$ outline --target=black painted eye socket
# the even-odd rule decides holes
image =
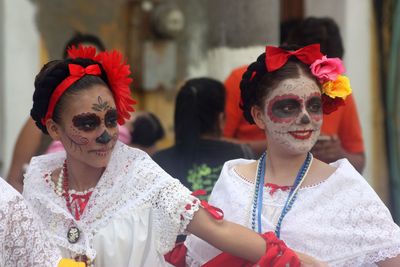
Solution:
[[[118,116],[118,112],[114,109],[112,109],[108,111],[107,112],[105,115],[105,124],[107,128],[112,128],[117,126]]]
[[[272,111],[275,116],[282,118],[289,117],[300,112],[301,107],[301,103],[297,100],[293,99],[284,99],[275,102],[272,107]]]
[[[93,130],[100,125],[101,121],[101,120],[96,114],[92,113],[86,113],[78,115],[77,115],[74,117],[72,121],[74,126],[80,130],[85,131],[91,131]]]
[[[307,101],[307,110],[311,113],[322,113],[322,101],[320,97],[314,97]]]

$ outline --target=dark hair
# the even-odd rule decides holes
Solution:
[[[195,78],[187,81],[181,88],[177,96],[176,101],[174,121],[175,139],[176,144],[188,143],[199,138],[204,134],[221,134],[218,122],[218,117],[221,112],[224,112],[225,100],[225,89],[223,84],[216,80],[209,78]]]
[[[290,57],[286,64],[279,69],[271,72],[267,72],[265,61],[265,52],[258,57],[256,62],[251,63],[243,75],[240,83],[241,97],[241,102],[240,106],[243,111],[244,118],[251,124],[255,124],[251,112],[252,105],[262,107],[265,99],[272,90],[276,88],[279,83],[287,79],[296,78],[300,77],[301,72],[311,78],[316,80],[316,78],[312,75],[308,65],[304,64],[295,57],[294,56]],[[300,47],[292,45],[290,46],[282,46],[280,47],[286,50],[295,50]]]
[[[73,59],[67,58],[69,59],[51,61],[44,66],[36,77],[34,82],[35,90],[33,96],[33,106],[30,113],[32,118],[43,133],[48,134],[46,127],[41,121],[44,118],[47,111],[51,95],[59,84],[70,75],[68,67],[69,64],[77,64],[85,67],[89,65],[95,64],[99,65],[102,72],[101,76],[86,75],[71,85],[60,98],[55,107],[52,118],[55,122],[60,123],[60,115],[66,104],[66,99],[70,96],[75,94],[79,91],[87,89],[94,85],[99,84],[109,87],[107,77],[101,65],[97,62],[90,59],[83,59],[81,58]]]
[[[165,136],[165,132],[159,120],[152,112],[148,112],[137,113],[136,117],[132,123],[131,139],[131,143],[139,145],[145,147],[150,147]]]
[[[320,18],[312,17],[308,17],[301,22],[298,26],[293,28],[293,29],[288,36],[287,43],[292,44],[296,44],[302,46],[308,45],[310,44],[319,43],[321,47],[321,52],[329,57],[337,57],[342,58],[344,53],[344,49],[342,39],[339,28],[335,21],[328,17]]]
[[[288,43],[289,34],[291,34],[294,28],[298,27],[298,26],[302,21],[302,19],[294,18],[296,19],[289,19],[281,22],[280,25],[280,45],[287,45]]]
[[[73,36],[66,44],[63,53],[63,57],[64,59],[68,57],[68,55],[67,50],[72,46],[77,46],[80,44],[84,43],[88,43],[95,46],[101,50],[101,51],[105,51],[105,46],[101,40],[97,36],[90,34],[85,34],[78,32],[76,32]]]

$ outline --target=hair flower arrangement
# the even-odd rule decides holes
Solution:
[[[318,59],[310,65],[311,72],[318,80],[322,86],[322,94],[323,110],[326,115],[336,110],[341,106],[344,105],[344,101],[347,96],[351,94],[352,91],[349,80],[346,76],[342,75],[345,71],[342,61],[338,58],[328,58],[324,56],[320,59]]]
[[[106,51],[96,54],[96,49],[89,46],[85,47],[80,44],[77,48],[73,46],[68,49],[68,54],[70,58],[88,58],[98,62],[103,68],[107,76],[109,85],[113,94],[118,114],[118,122],[121,126],[126,120],[130,118],[130,112],[134,111],[133,105],[137,102],[131,97],[130,85],[132,82],[130,67],[120,52],[115,50],[111,51]]]
[[[316,77],[322,86],[322,95],[323,113],[328,114],[336,110],[341,106],[345,104],[344,100],[352,92],[348,78],[342,75],[346,71],[340,58],[329,58],[321,53],[319,44],[312,44],[293,51],[286,50],[282,48],[270,46],[266,46],[265,60],[266,68],[268,72],[276,71],[286,64],[289,58],[293,56],[305,64],[310,66],[311,73]]]

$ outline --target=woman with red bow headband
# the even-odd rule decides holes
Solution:
[[[69,50],[70,58],[51,62],[45,65],[36,78],[31,115],[40,129],[65,145],[65,151],[32,158],[25,177],[23,194],[43,221],[46,229],[43,233],[59,246],[63,257],[85,262],[87,266],[152,266],[166,266],[164,255],[174,247],[177,235],[188,231],[221,249],[252,262],[257,262],[261,266],[300,266],[299,258],[292,250],[268,234],[258,234],[240,225],[224,221],[222,211],[193,196],[189,190],[154,163],[146,153],[118,142],[118,124],[123,124],[133,110],[132,105],[136,102],[131,98],[129,86],[131,82],[129,66],[125,64],[120,53],[115,51],[96,54],[94,48],[80,47]],[[301,255],[301,261],[313,263],[313,258]]]
[[[241,107],[247,122],[256,125],[266,133],[268,148],[258,160],[239,159],[226,162],[211,194],[209,203],[224,210],[225,218],[234,222],[239,223],[259,233],[273,232],[278,239],[294,250],[310,255],[332,266],[400,266],[400,228],[394,223],[389,211],[366,181],[345,158],[329,165],[314,158],[310,151],[319,136],[323,113],[330,113],[343,106],[343,101],[351,92],[349,80],[343,75],[344,69],[341,60],[337,58],[328,58],[320,53],[319,43],[301,48],[295,46],[277,47],[266,46],[266,52],[259,56],[256,62],[249,65],[241,80]],[[215,248],[194,236],[189,236],[185,243],[187,250],[187,259],[191,266],[217,266],[224,262],[230,262],[229,266],[241,266],[239,261]]]

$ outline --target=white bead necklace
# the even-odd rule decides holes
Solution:
[[[64,174],[64,168],[61,168],[60,174],[59,174],[56,186],[56,194],[60,196],[64,195],[63,194],[63,190]]]

